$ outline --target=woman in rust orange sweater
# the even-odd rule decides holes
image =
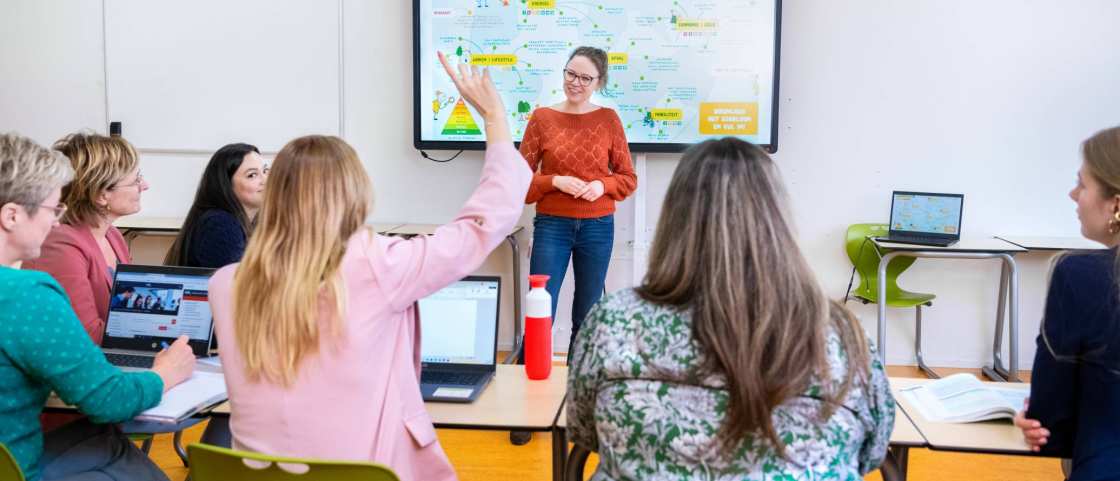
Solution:
[[[531,274],[546,274],[550,276],[547,287],[552,297],[552,313],[554,319],[560,289],[571,259],[575,279],[571,337],[573,341],[587,312],[601,298],[613,244],[615,203],[628,197],[638,185],[623,127],[616,111],[590,103],[592,94],[607,84],[607,54],[602,50],[590,47],[579,47],[571,54],[563,72],[565,101],[535,110],[527,126],[519,150],[535,173],[526,200],[527,204],[537,203],[530,267]]]

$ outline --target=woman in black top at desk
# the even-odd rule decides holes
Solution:
[[[1053,270],[1032,373],[1031,395],[1026,411],[1017,416],[1016,421],[1034,451],[1072,459],[1067,475],[1070,481],[1120,480],[1120,288],[1117,284],[1117,246],[1120,242],[1120,127],[1102,131],[1085,141],[1082,148],[1083,160],[1076,187],[1069,194],[1075,202],[1083,236],[1108,246],[1107,250],[1069,254],[1058,260]]]
[[[164,264],[195,267],[218,268],[240,261],[262,200],[267,170],[258,149],[254,146],[242,143],[225,145],[212,156],[204,172],[194,200],[177,237],[165,259]]]

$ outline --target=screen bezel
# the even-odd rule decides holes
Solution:
[[[492,362],[488,364],[450,363],[428,362],[421,362],[421,366],[422,370],[432,370],[451,369],[457,371],[468,371],[491,372],[496,371],[496,365],[498,361],[497,345],[499,333],[501,314],[501,304],[502,281],[500,276],[483,276],[472,275],[463,278],[455,282],[496,282],[498,287],[495,314],[493,341],[492,351],[494,357]],[[419,322],[419,299],[413,304],[417,310],[417,318]]]
[[[114,295],[118,281],[118,277],[121,273],[144,274],[161,274],[179,276],[211,277],[217,269],[171,266],[159,266],[132,264],[119,264],[114,274],[110,298]],[[108,329],[111,312],[110,307],[105,314],[101,347],[105,349],[114,349],[157,352],[161,350],[159,342],[173,342],[175,337],[145,337],[141,339],[113,337],[108,334]],[[188,344],[196,356],[207,356],[210,346],[210,342],[214,334],[214,325],[213,312],[211,311],[210,327],[209,334],[205,340],[190,339]],[[209,302],[209,290],[207,296]]]
[[[959,240],[961,231],[963,230],[963,194],[938,193],[906,191],[893,191],[891,197],[891,204],[890,211],[887,223],[888,227],[888,235],[892,236],[899,235],[919,235],[925,237],[950,240]],[[895,200],[899,195],[941,197],[956,198],[960,200],[960,205],[958,211],[958,217],[959,221],[958,225],[957,234],[950,234],[930,233],[918,231],[896,230],[893,227],[893,215],[895,207]]]
[[[421,139],[421,114],[420,89],[421,85],[420,72],[420,2],[425,0],[413,0],[413,147],[418,150],[460,150],[483,151],[486,147],[486,141],[467,141],[425,140]],[[771,134],[769,144],[756,144],[770,154],[777,152],[779,128],[779,105],[781,34],[782,0],[775,0],[774,30],[773,83],[771,103]],[[631,153],[680,153],[693,144],[687,143],[648,143],[632,142],[628,144]],[[519,148],[520,140],[514,144]]]

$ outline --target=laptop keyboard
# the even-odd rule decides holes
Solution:
[[[150,356],[133,355],[117,353],[105,353],[107,360],[112,364],[119,367],[148,368],[152,367],[154,361],[154,357]]]
[[[890,240],[897,240],[905,242],[925,243],[934,244],[946,244],[947,242],[944,238],[938,237],[914,235],[895,235],[888,238]]]
[[[472,373],[433,372],[430,371],[422,371],[420,383],[425,384],[458,385],[469,386],[475,385],[483,379],[484,374]]]

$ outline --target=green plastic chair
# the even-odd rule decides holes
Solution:
[[[25,478],[18,463],[11,454],[4,444],[0,442],[0,480],[11,481],[25,481]]]
[[[878,251],[870,238],[888,235],[888,224],[864,223],[850,225],[847,230],[845,246],[847,255],[860,277],[860,283],[849,295],[848,299],[855,299],[867,304],[875,304],[879,302],[877,289],[879,257],[888,253]],[[940,377],[924,363],[921,338],[922,326],[922,306],[931,306],[935,294],[918,293],[905,290],[898,285],[898,277],[917,260],[913,257],[901,256],[891,260],[887,267],[886,296],[885,303],[888,308],[915,308],[915,350],[919,369],[934,378]]]
[[[229,480],[250,481],[399,481],[398,477],[387,467],[376,463],[345,461],[329,461],[271,456],[192,442],[187,449],[190,462],[190,476],[193,481],[225,481]],[[297,474],[278,467],[276,463],[282,463],[306,466],[306,472]],[[267,464],[264,468],[249,467],[244,460],[257,461],[253,464]]]

